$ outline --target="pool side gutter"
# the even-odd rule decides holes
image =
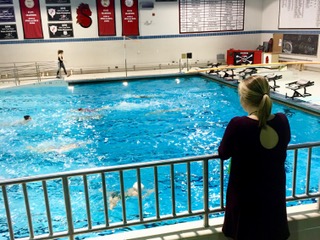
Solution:
[[[65,80],[69,85],[84,84],[93,83],[112,82],[121,82],[139,80],[144,80],[157,79],[161,80],[162,78],[173,77],[178,77],[185,76],[185,74],[184,73],[180,73],[176,72],[178,73],[159,74],[143,75],[130,76],[124,77],[125,76],[117,77],[101,77],[86,79],[65,79]]]

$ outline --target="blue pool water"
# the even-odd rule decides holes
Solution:
[[[24,87],[13,89],[0,90],[0,157],[1,161],[0,178],[4,179],[104,166],[112,166],[122,164],[216,153],[225,128],[231,118],[237,115],[246,115],[239,103],[237,90],[200,77],[185,77],[160,79],[151,79],[140,81],[103,83],[79,85],[69,87],[63,86]],[[319,117],[278,104],[274,103],[273,112],[283,112],[287,115],[290,122],[292,133],[291,144],[320,141],[320,132],[314,129],[319,129],[320,121]],[[319,160],[318,165],[312,164],[312,172],[316,177],[312,179],[311,187],[318,188],[319,177],[315,173],[320,171]],[[183,182],[185,169],[177,173],[177,182]],[[31,115],[32,120],[26,123],[20,123],[24,115]],[[118,176],[112,176],[109,180],[114,183],[116,188]],[[85,223],[81,221],[84,210],[80,215],[75,217],[79,219],[79,226]],[[57,218],[56,226],[62,229],[64,225]],[[71,191],[79,191],[75,180]],[[121,215],[113,214],[113,220],[121,219]],[[97,214],[94,218],[96,222],[102,221]],[[56,200],[63,199],[63,196],[55,196]],[[181,211],[186,208],[181,202]],[[0,207],[0,218],[4,207]],[[102,206],[98,204],[92,204],[98,208]],[[86,111],[77,111],[83,107]],[[93,185],[96,179],[91,179]],[[196,176],[192,181],[197,182]],[[147,210],[153,211],[151,206]]]

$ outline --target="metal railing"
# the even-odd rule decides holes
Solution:
[[[18,87],[22,81],[27,81],[38,82],[56,75],[57,67],[57,62],[53,61],[44,61],[42,62],[22,62],[8,63],[4,63],[0,64],[0,82],[4,83],[9,82],[14,83]]]
[[[28,81],[35,83],[40,82],[44,80],[51,80],[56,78],[57,68],[57,61],[40,61],[38,62],[26,62],[4,63],[0,63],[0,83],[11,83],[17,86],[21,85],[21,82]],[[183,69],[195,67],[206,66],[209,62],[202,62],[196,61],[188,63],[184,60],[180,59],[179,60],[165,63],[156,63],[128,64],[124,65],[120,64],[110,65],[96,65],[93,67],[84,66],[86,67],[76,66],[68,66],[67,69],[70,74],[77,75],[88,74],[109,73],[120,72],[127,76],[131,72],[150,70],[154,70],[177,69],[177,72],[181,72]]]
[[[209,226],[209,218],[213,215],[223,213],[225,207],[224,196],[228,175],[227,170],[228,161],[221,161],[217,154],[165,160],[134,164],[89,169],[0,181],[1,194],[0,199],[0,227],[2,235],[12,239],[55,239],[63,237],[73,239],[78,235],[101,232],[119,228],[126,228],[137,225],[161,224],[183,218],[187,221],[195,218],[202,219],[204,227]],[[311,180],[320,176],[312,170],[312,164],[319,163],[320,142],[291,145],[288,148],[288,156],[287,160],[293,166],[288,170],[293,179],[287,178],[287,187],[292,188],[291,194],[287,195],[287,201],[300,201],[307,200],[316,201],[320,196],[319,185],[315,187]],[[131,198],[126,189],[130,181],[130,187],[133,181],[138,183],[138,194]],[[298,178],[304,179],[304,193],[298,190]],[[301,163],[306,170],[304,176],[297,172],[297,167]],[[111,204],[113,200],[118,200],[116,208],[112,208]],[[60,208],[63,213],[57,213],[56,208]]]

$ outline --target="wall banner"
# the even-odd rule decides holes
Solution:
[[[18,38],[16,25],[14,24],[9,24],[7,25],[0,25],[0,40],[19,39]]]
[[[122,22],[122,35],[125,36],[138,36],[139,34],[139,25],[138,6],[138,0],[121,0],[121,4]]]
[[[90,5],[86,3],[80,3],[77,8],[76,10],[77,16],[77,22],[81,27],[85,28],[89,28],[92,24],[92,20],[91,18],[92,12],[90,8]]]
[[[57,23],[53,24],[48,24],[49,32],[50,39],[51,38],[69,38],[74,36],[73,32],[73,28],[72,23]]]
[[[72,21],[71,8],[71,6],[47,6],[47,11],[48,21]]]
[[[0,7],[0,22],[15,22],[14,6],[13,8],[13,6],[11,7]]]
[[[46,2],[45,0],[46,4],[70,4],[70,0],[46,0]]]
[[[115,13],[114,0],[96,0],[97,6],[98,27],[98,35],[101,36],[114,36],[116,35],[115,24]]]
[[[27,39],[36,39],[43,38],[43,35],[41,23],[41,18],[40,11],[39,0],[19,0],[20,4],[21,13],[24,32],[24,38]]]
[[[13,4],[13,0],[0,0],[0,4]]]

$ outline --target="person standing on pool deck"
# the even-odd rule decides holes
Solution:
[[[60,72],[61,68],[65,71],[64,72],[67,76],[68,78],[70,75],[69,73],[68,75],[64,64],[63,56],[63,52],[64,54],[63,50],[58,50],[58,65],[57,76],[55,77],[60,78],[61,76]]]
[[[285,164],[287,147],[291,138],[290,126],[287,117],[282,113],[271,114],[272,106],[272,101],[270,97],[270,88],[268,82],[264,76],[252,76],[240,82],[238,89],[240,97],[240,102],[243,108],[248,114],[248,116],[239,116],[232,118],[228,124],[218,150],[220,159],[225,160],[231,158],[231,166],[226,198],[226,208],[223,227],[223,234],[230,239],[239,240],[287,240],[290,234],[287,221],[286,202],[286,185]]]

